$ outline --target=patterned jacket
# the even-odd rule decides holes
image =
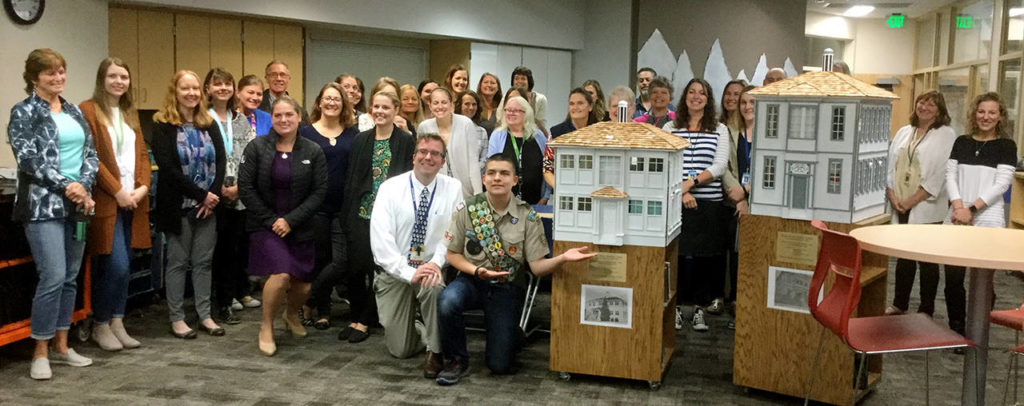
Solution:
[[[60,150],[57,127],[50,115],[50,105],[35,93],[12,107],[8,131],[8,135],[18,166],[18,187],[15,206],[12,217],[16,221],[28,221],[58,219],[71,215],[74,210],[73,205],[65,199],[65,188],[73,181],[60,174]],[[62,111],[70,115],[82,126],[85,136],[82,165],[78,182],[91,193],[98,167],[98,158],[90,129],[78,107],[61,98]]]

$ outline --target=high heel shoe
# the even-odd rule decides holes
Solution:
[[[270,357],[275,355],[277,350],[276,344],[273,342],[266,343],[258,340],[258,346],[260,353],[265,356]]]
[[[283,319],[288,329],[294,338],[302,338],[306,337],[308,333],[300,320],[294,319],[295,315],[289,316],[286,311]]]

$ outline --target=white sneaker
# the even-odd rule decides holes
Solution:
[[[694,331],[707,331],[709,328],[705,321],[704,316],[704,310],[697,308],[696,309],[693,316],[692,323],[692,327]]]
[[[675,310],[675,317],[674,326],[676,330],[682,330],[684,326],[683,325],[683,319],[682,310],[680,306],[677,306]]]
[[[58,364],[64,364],[76,367],[83,367],[91,365],[94,362],[89,358],[80,355],[73,349],[69,348],[67,354],[60,354],[54,351],[50,351],[49,354],[50,362]]]
[[[240,311],[244,308],[242,304],[236,299],[232,299],[231,309],[235,311]]]
[[[261,301],[250,296],[246,296],[241,299],[241,303],[244,307],[249,308],[256,308],[261,306]],[[241,308],[234,310],[242,310]]]
[[[48,380],[52,378],[52,373],[49,362],[47,358],[42,357],[33,359],[30,369],[30,378],[38,380]]]

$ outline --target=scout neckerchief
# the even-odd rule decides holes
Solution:
[[[211,107],[209,110],[210,115],[212,116],[220,128],[225,147],[225,153],[228,157],[232,155],[233,143],[233,129],[231,123],[231,111],[227,109],[226,114],[227,119],[223,124],[219,119],[215,109]]]
[[[412,237],[410,247],[410,252],[407,257],[409,266],[417,267],[426,261],[423,261],[425,248],[424,244],[426,232],[428,214],[433,202],[437,186],[436,181],[428,203],[426,193],[427,189],[425,185],[420,197],[419,207],[417,206],[416,195],[412,179],[414,175],[410,174],[409,179],[410,192],[415,219],[412,232]]]
[[[515,246],[507,247],[503,242],[495,224],[498,219],[483,194],[472,199],[468,207],[468,211],[473,227],[466,230],[467,237],[478,242],[495,272],[509,272],[508,276],[494,282],[503,283],[513,278],[520,265],[512,256],[516,250]]]

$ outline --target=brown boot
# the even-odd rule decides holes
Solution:
[[[431,352],[432,351],[427,350],[425,360],[423,367],[424,377],[428,379],[435,379],[443,366],[442,358],[440,354]]]

